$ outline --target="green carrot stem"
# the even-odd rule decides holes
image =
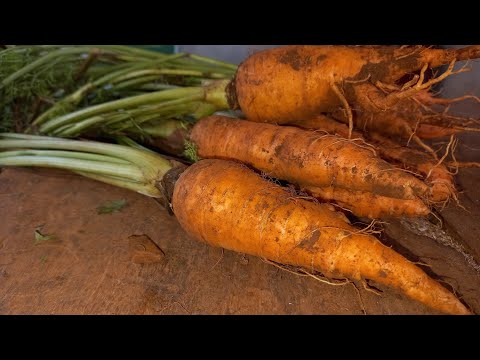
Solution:
[[[117,113],[113,112],[100,115],[85,119],[71,124],[67,124],[51,132],[52,135],[63,137],[71,137],[80,135],[83,132],[94,127],[103,126],[107,127],[113,131],[114,125],[120,122],[126,122],[120,129],[125,129],[138,124],[159,118],[170,117],[175,115],[179,115],[194,109],[198,106],[198,102],[186,102],[187,98],[184,98],[153,105],[148,107],[124,111]]]
[[[67,124],[51,132],[52,136],[65,137],[74,137],[80,135],[81,133],[105,120],[105,117],[100,115],[101,116],[95,116],[81,121],[76,123],[71,124]]]
[[[51,141],[52,139],[51,137],[39,135],[34,135],[18,133],[0,133],[0,140],[6,139],[19,140],[42,140]]]
[[[170,55],[166,54],[149,50],[137,48],[132,46],[124,45],[98,45],[99,48],[113,51],[126,53],[131,55],[135,55],[152,59],[162,59]]]
[[[231,69],[223,68],[217,66],[198,64],[200,63],[193,63],[185,59],[185,61],[176,61],[169,64],[169,68],[182,69],[187,69],[204,73],[210,73],[214,72],[217,73],[222,74],[223,78],[231,77],[235,74]]]
[[[102,155],[89,153],[71,151],[51,150],[40,150],[28,149],[26,150],[18,150],[6,151],[0,152],[0,158],[8,157],[23,156],[29,156],[52,157],[56,157],[76,159],[88,160],[104,162],[120,164],[130,164],[129,162],[121,159],[109,156]]]
[[[237,70],[237,66],[233,64],[217,60],[211,58],[198,55],[194,54],[190,54],[190,56],[192,59],[199,60],[203,62],[211,64],[216,65],[222,66],[231,70],[235,71]]]
[[[166,62],[174,60],[184,56],[183,54],[176,54],[172,55],[168,55],[161,59],[138,62],[121,69],[117,71],[113,71],[101,77],[94,81],[94,86],[100,86],[106,84],[110,82],[114,79],[122,76],[130,72],[147,68],[154,68],[158,66],[162,65]]]
[[[157,175],[166,173],[171,167],[170,162],[157,155],[119,145],[102,143],[96,142],[71,140],[46,137],[41,140],[36,136],[22,135],[22,139],[8,139],[9,134],[0,134],[0,138],[6,137],[6,140],[0,140],[0,149],[22,149],[20,148],[35,149],[64,150],[80,151],[110,156],[125,160],[140,167],[144,172],[148,172],[147,177],[152,178],[157,178]]]
[[[149,152],[155,153],[155,152],[139,144],[128,136],[120,135],[114,136],[115,141],[118,143],[118,144],[127,146]]]
[[[204,77],[208,77],[222,79],[226,76],[222,75],[224,74],[216,73],[200,72],[200,71],[185,69],[171,69],[165,68],[167,69],[148,69],[135,71],[128,73],[121,77],[114,79],[118,82],[126,80],[137,77],[148,75],[170,75],[181,76]]]
[[[93,173],[78,171],[73,171],[76,173],[85,177],[102,182],[115,186],[125,188],[142,194],[151,197],[159,198],[163,196],[162,195],[158,188],[151,184],[147,184],[138,182],[131,181],[127,179],[116,177],[101,175]]]
[[[88,83],[77,90],[73,93],[64,98],[55,104],[50,108],[34,120],[32,123],[33,126],[37,126],[41,125],[50,119],[56,116],[56,115],[63,114],[71,109],[75,108],[85,96],[87,94],[93,89],[93,84]]]
[[[151,93],[113,101],[97,105],[83,109],[77,111],[51,120],[41,126],[39,131],[42,133],[48,133],[61,126],[88,118],[97,115],[119,109],[126,109],[147,104],[174,99],[184,98],[201,100],[204,96],[204,89],[195,87],[193,88],[179,88],[166,91],[155,92]]]
[[[154,91],[171,89],[176,88],[178,88],[178,85],[175,85],[150,83],[151,84],[145,84],[139,87],[142,90]]]
[[[187,129],[187,125],[182,121],[173,119],[169,119],[164,121],[150,125],[146,125],[142,126],[142,130],[143,130],[145,134],[155,137],[166,138],[172,134],[177,130],[182,129]]]
[[[114,85],[113,86],[112,90],[117,91],[127,88],[142,84],[148,83],[162,79],[164,75],[149,75],[151,76],[146,76],[132,79],[124,81]],[[160,90],[162,89],[156,89],[158,90],[156,91]]]
[[[41,156],[14,156],[10,157],[0,157],[0,166],[26,166],[55,168],[60,169],[82,171],[98,173],[102,175],[123,177],[134,180],[141,181],[144,175],[138,167],[131,165],[116,164],[104,163],[96,161],[68,158]]]

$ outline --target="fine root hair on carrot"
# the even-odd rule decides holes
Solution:
[[[397,46],[365,46],[361,47],[337,46],[286,46],[255,53],[240,64],[229,92],[236,101],[235,108],[241,109],[251,121],[285,123],[295,118],[306,118],[323,113],[331,113],[342,105],[347,112],[347,106],[362,111],[382,112],[401,100],[409,98],[422,91],[429,89],[449,76],[456,73],[465,72],[468,64],[455,72],[454,67],[457,61],[466,61],[480,57],[480,46],[475,45],[456,50],[446,49],[434,49],[423,46],[417,51]],[[435,74],[430,80],[426,80],[427,69],[434,69],[447,64],[451,64],[443,74]],[[412,74],[414,78],[403,84],[397,85],[408,74]],[[272,93],[279,94],[272,102]],[[378,89],[378,94],[371,98],[374,91]]]
[[[454,172],[449,172],[453,175],[459,174],[458,173],[460,168],[479,168],[480,166],[480,162],[458,162],[455,155],[455,152],[459,143],[458,139],[455,139],[454,143],[453,143],[451,152],[452,160],[453,161],[446,161],[446,165],[451,168],[454,168]]]
[[[382,233],[384,231],[382,230],[375,230],[375,227],[379,225],[386,224],[386,222],[383,222],[376,219],[374,219],[365,227],[359,230],[356,234],[367,234],[374,235],[374,234],[378,235]],[[356,224],[355,222],[354,225]]]
[[[401,169],[403,171],[411,174],[418,178],[423,179],[424,179],[424,174],[423,176],[420,172],[407,169],[403,168],[398,168]]]
[[[470,95],[468,94],[459,97],[451,98],[440,98],[433,96],[423,97],[419,99],[414,97],[413,99],[420,104],[426,106],[430,104],[437,105],[448,106],[452,104],[453,103],[468,100],[473,100],[480,103],[480,97],[474,95]]]
[[[350,143],[358,147],[359,148],[368,150],[372,152],[374,156],[378,156],[376,152],[375,147],[370,144],[367,143],[364,139],[358,138],[354,139],[348,138],[341,136],[329,134],[328,133],[315,139],[312,144],[326,137],[332,137],[332,136],[337,138],[337,141],[334,142],[329,144],[319,150],[322,152],[328,148],[328,147],[332,147],[338,144],[343,143]]]
[[[406,144],[407,148],[409,146],[412,139],[416,134],[418,127],[420,122],[418,120],[415,124],[414,128],[413,128]]]
[[[377,157],[377,153],[374,146],[366,141],[363,137],[349,138],[347,137],[352,135],[344,134],[347,136],[344,136],[341,134],[330,133],[330,132],[320,129],[315,129],[311,132],[323,134],[319,136],[319,140],[320,139],[326,136],[329,137],[334,136],[338,137],[342,141],[347,141],[352,143],[356,145],[361,148],[369,150]],[[336,144],[337,143],[333,143],[332,145]]]
[[[418,261],[414,262],[412,262],[412,264],[419,265],[431,268],[432,266],[424,262]]]
[[[350,237],[356,235],[371,235],[380,234],[383,232],[380,230],[376,230],[372,229],[373,224],[377,221],[376,220],[376,219],[372,220],[371,224],[364,228],[353,231],[350,231],[342,229],[342,230],[345,233],[339,237],[340,242],[342,239]],[[323,226],[318,229],[327,229],[340,230],[340,228],[329,226]],[[381,243],[378,239],[375,240]]]
[[[351,84],[357,84],[366,82],[371,79],[371,74],[368,74],[364,79],[354,80],[349,80],[351,79],[344,80],[344,83]]]
[[[447,107],[441,112],[432,111],[427,114],[421,114],[421,120],[420,118],[421,125],[431,125],[443,127],[447,129],[453,128],[454,129],[469,131],[473,132],[478,131],[478,128],[473,128],[469,126],[475,125],[479,125],[480,123],[478,119],[459,116],[456,116],[448,113],[449,107]]]
[[[455,143],[456,139],[454,135],[452,134],[446,148],[445,153],[438,161],[430,170],[427,175],[426,174],[425,180],[428,180],[433,170],[442,164],[448,156],[449,154],[450,149]]]
[[[370,285],[366,279],[362,279],[361,282],[365,291],[370,292],[378,296],[382,296],[383,294],[384,293],[380,290]]]
[[[262,261],[275,267],[283,271],[299,276],[306,277],[310,277],[320,282],[324,283],[328,285],[337,286],[341,286],[346,285],[353,282],[348,279],[331,279],[327,277],[319,272],[315,271],[309,271],[305,269],[298,267],[287,265],[282,264],[269,260],[265,258],[262,258]]]
[[[439,279],[436,280],[442,283],[447,284],[450,289],[458,299],[462,299],[464,297],[460,295],[459,295],[456,290],[456,287],[455,287],[448,281],[445,278]],[[451,279],[456,281],[455,279],[451,278]],[[457,283],[457,288],[458,286],[458,281]]]
[[[438,160],[438,157],[435,150],[433,149],[419,138],[418,136],[413,133],[412,137],[416,144],[423,148],[425,150],[429,153],[437,160]]]
[[[214,265],[210,268],[210,271],[212,271],[221,261],[224,257],[224,253],[225,251],[222,247],[221,251],[221,255]]]
[[[398,60],[403,59],[407,57],[409,57],[418,53],[420,53],[426,49],[429,49],[430,47],[431,46],[425,47],[421,45],[416,45],[414,46],[413,46],[413,50],[410,52],[399,55],[394,57],[394,59],[398,61]],[[412,47],[411,45],[403,45],[399,47],[401,48],[399,49],[403,49],[407,48]]]
[[[364,303],[359,290],[355,283],[353,282],[351,282],[351,283],[354,288],[357,295],[359,299],[361,309],[364,315],[367,315],[367,312],[365,308]]]
[[[480,162],[459,162],[455,160],[453,161],[447,161],[446,164],[447,166],[452,167],[457,169],[462,168],[480,168]],[[459,172],[457,170],[455,173],[451,173],[454,175],[455,175]]]
[[[347,113],[348,125],[349,126],[348,139],[351,139],[353,130],[353,116],[351,108],[348,102],[343,93],[336,84],[332,80],[331,85],[332,89],[338,97],[343,105],[343,110]]]
[[[342,206],[336,203],[331,203],[329,204],[335,207],[351,214],[354,214],[352,210],[346,207],[342,207]],[[318,202],[318,199],[317,200]]]
[[[455,72],[453,71],[456,61],[454,58],[450,63],[446,71],[442,74],[424,83],[423,84],[424,77],[424,73],[428,66],[428,64],[425,64],[422,69],[418,82],[412,87],[406,90],[390,94],[386,97],[384,101],[386,105],[385,109],[387,109],[402,99],[409,98],[413,96],[417,93],[423,90],[431,88],[435,84],[439,83],[451,75],[463,72],[462,69]]]
[[[276,178],[272,176],[268,173],[262,170],[260,172],[260,176],[264,179],[268,181],[277,185],[281,185],[280,181]]]

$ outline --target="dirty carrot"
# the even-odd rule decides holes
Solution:
[[[214,115],[197,122],[191,132],[190,139],[197,146],[198,154],[201,158],[217,158],[238,160],[264,172],[271,176],[302,186],[327,187],[333,186],[348,190],[365,191],[378,195],[400,199],[414,199],[426,197],[429,191],[428,186],[410,174],[402,171],[377,157],[371,147],[363,143],[324,133],[308,131],[293,127],[264,124]]]
[[[435,309],[452,314],[468,314],[469,310],[441,285],[427,276],[421,269],[373,237],[351,226],[345,216],[333,210],[330,205],[318,204],[301,199],[293,199],[288,191],[258,176],[242,164],[220,160],[203,160],[188,168],[178,179],[173,194],[173,210],[180,224],[194,238],[212,245],[265,258],[278,263],[296,266],[312,271],[319,271],[330,277],[344,277],[355,280],[370,279],[394,289]]]
[[[333,202],[343,209],[351,212],[358,217],[364,217],[372,219],[403,217],[423,217],[428,215],[431,211],[423,201],[419,199],[397,199],[389,197],[377,195],[373,193],[364,191],[353,191],[331,186],[323,188],[311,187],[302,187],[302,190],[311,196],[325,202]]]
[[[304,119],[323,112],[331,112],[344,104],[343,99],[354,108],[376,112],[382,111],[404,98],[414,95],[420,91],[430,87],[438,80],[423,83],[419,81],[403,91],[396,91],[384,96],[378,87],[383,84],[394,85],[396,81],[408,74],[423,70],[426,65],[433,68],[446,64],[480,57],[480,46],[472,46],[455,50],[433,49],[422,46],[285,46],[254,53],[239,66],[234,81],[230,87],[229,98],[233,108],[240,108],[251,121],[271,121],[282,123],[297,119]],[[372,98],[368,95],[377,95]]]
[[[331,115],[349,125],[349,139],[354,128],[375,131],[388,135],[397,136],[401,134],[404,138],[412,140],[434,156],[435,152],[415,134],[415,125],[423,120],[423,116],[415,118],[413,122],[407,120],[412,117],[398,114],[394,109],[401,101],[412,101],[421,92],[429,91],[432,87],[451,75],[465,70],[453,71],[456,62],[480,57],[480,46],[476,45],[455,50],[449,49],[434,49],[423,46],[286,46],[262,51],[254,54],[248,58],[239,66],[234,79],[228,88],[228,98],[231,109],[240,109],[252,121],[283,124],[298,120],[304,120],[323,113]],[[448,69],[430,80],[426,80],[426,71],[449,63]],[[394,112],[395,121],[384,121],[383,114],[388,111]],[[436,122],[441,122],[445,119],[440,113]]]
[[[353,138],[367,142],[373,146],[380,157],[395,166],[411,171],[419,176],[421,176],[425,183],[430,186],[430,190],[428,198],[429,202],[444,202],[452,198],[456,198],[456,192],[453,177],[445,163],[439,162],[428,153],[413,148],[402,146],[391,140],[377,133],[371,133],[367,137],[357,131],[353,131]],[[348,129],[346,125],[338,122],[326,116],[322,115],[311,119],[299,122],[298,125],[307,129],[312,129],[338,135],[344,137],[348,137]],[[340,196],[340,194],[337,189],[337,195]],[[423,212],[419,207],[418,211]]]

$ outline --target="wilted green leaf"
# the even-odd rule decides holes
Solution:
[[[121,200],[116,200],[107,202],[101,206],[97,207],[97,213],[100,214],[110,214],[112,213],[121,211],[127,204],[127,200],[125,199],[119,199]]]
[[[34,245],[47,241],[54,240],[56,239],[55,235],[49,234],[42,234],[40,231],[42,227],[43,226],[40,226],[36,228],[34,234],[35,234],[35,238]]]

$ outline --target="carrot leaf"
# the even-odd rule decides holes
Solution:
[[[44,226],[39,226],[35,229],[34,234],[35,236],[34,245],[37,245],[43,242],[44,242],[57,239],[56,238],[56,236],[51,234],[42,234],[41,232],[41,228]]]
[[[107,202],[97,208],[97,213],[100,214],[110,214],[112,213],[121,211],[128,203],[126,199],[119,199],[121,200],[116,200]]]

